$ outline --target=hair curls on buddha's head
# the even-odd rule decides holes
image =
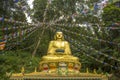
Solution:
[[[57,33],[62,33],[62,35],[64,34],[60,31],[57,31],[54,36],[54,40],[57,40]],[[62,36],[62,40],[64,40],[64,36]]]

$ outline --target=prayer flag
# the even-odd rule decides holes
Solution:
[[[0,17],[0,21],[4,21],[4,17]]]
[[[20,1],[18,0],[14,0],[14,3],[18,3]]]

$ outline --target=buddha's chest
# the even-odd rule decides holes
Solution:
[[[65,48],[65,42],[60,41],[58,42],[54,42],[53,46],[56,48]]]

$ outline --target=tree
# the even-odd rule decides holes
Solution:
[[[120,14],[120,8],[119,8],[113,4],[111,4],[109,5],[103,9],[104,13],[102,14],[102,18],[106,27],[107,26],[109,26],[107,27],[112,26],[112,24],[120,22],[120,17],[119,12]]]
[[[116,46],[112,44],[110,45],[108,45],[112,50],[113,48],[112,53],[108,53],[111,54],[113,53],[113,56],[119,59],[120,55],[119,56],[120,49],[119,51],[120,46],[119,42],[120,40],[119,35],[120,37],[120,29],[119,31],[120,25],[120,17],[119,12],[120,14],[120,8],[115,5],[115,3],[111,4],[107,6],[103,9],[102,19],[105,25],[103,26],[108,27],[108,30],[106,30],[110,33],[108,33],[110,38],[109,40],[112,42],[115,42],[117,45]],[[115,61],[111,61],[113,65],[114,64],[116,65],[114,66],[119,66],[120,65],[119,62]],[[119,73],[120,74],[119,70],[120,72],[120,69],[116,69],[118,70],[114,70],[114,74],[117,74],[116,77]]]

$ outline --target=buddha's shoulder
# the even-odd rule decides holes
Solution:
[[[52,43],[55,41],[53,40],[51,41],[49,42]]]
[[[56,40],[52,40],[52,41],[49,42],[51,43],[58,42]]]
[[[69,42],[68,41],[64,41],[65,44],[69,44]]]

